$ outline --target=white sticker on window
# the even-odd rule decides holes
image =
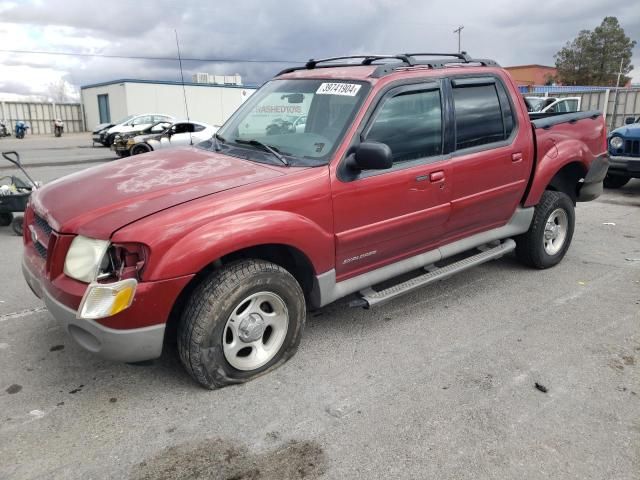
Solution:
[[[317,90],[315,94],[341,95],[344,96],[355,96],[358,92],[361,86],[362,85],[357,84],[341,83],[322,83]]]

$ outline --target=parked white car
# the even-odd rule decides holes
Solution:
[[[178,147],[183,146],[194,145],[203,141],[210,139],[218,129],[219,127],[193,121],[179,121],[174,123],[162,133],[153,135],[149,134],[136,136],[128,139],[127,143],[131,155],[144,153],[155,150]]]
[[[129,118],[123,123],[118,124],[110,128],[105,136],[105,146],[110,147],[112,144],[116,134],[122,134],[145,130],[147,128],[162,121],[170,122],[174,122],[175,118],[169,115],[150,113],[138,115]]]
[[[567,113],[580,111],[581,105],[581,97],[566,97],[562,98],[554,97],[548,97],[526,96],[526,99],[531,112],[542,113]]]

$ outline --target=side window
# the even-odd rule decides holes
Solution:
[[[470,148],[504,140],[509,137],[514,127],[514,120],[504,87],[497,82],[483,85],[474,84],[454,86],[453,91],[455,114],[456,136],[456,149]],[[504,98],[502,103],[500,97]]]
[[[175,125],[175,132],[176,134],[193,132],[193,124],[187,123],[181,123]]]
[[[193,131],[196,132],[204,131],[205,127],[204,125],[193,124]]]
[[[442,126],[441,99],[439,90],[406,91],[385,100],[366,136],[366,140],[375,141],[387,144],[390,148],[393,154],[394,163],[442,154]]]
[[[145,116],[139,117],[132,121],[131,125],[133,126],[150,124],[154,122],[152,122],[152,117],[147,115]]]

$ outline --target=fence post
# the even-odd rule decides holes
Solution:
[[[606,118],[608,110],[608,104],[610,92],[610,89],[606,89],[605,93],[603,111],[603,118],[606,126]]]

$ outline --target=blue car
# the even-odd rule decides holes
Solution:
[[[607,140],[610,159],[610,165],[604,183],[605,188],[619,188],[625,185],[632,178],[640,178],[640,117],[636,118],[627,118],[624,126],[616,129],[609,133]]]

